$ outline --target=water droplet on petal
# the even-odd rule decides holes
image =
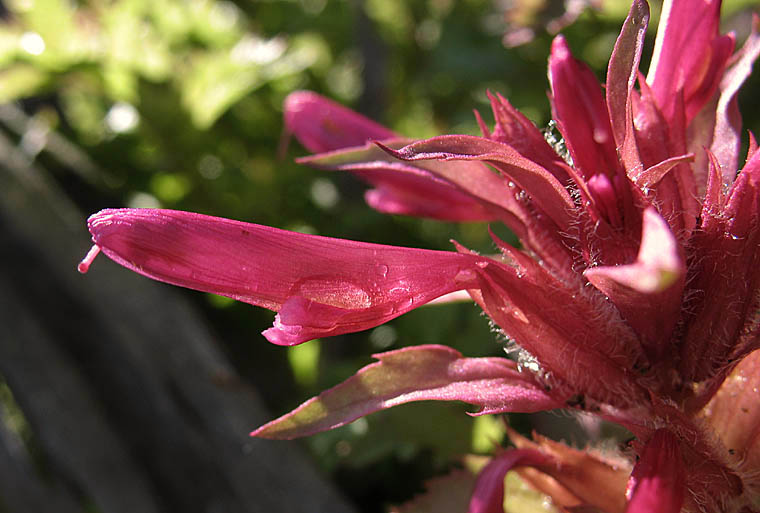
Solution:
[[[316,279],[307,279],[302,282],[298,288],[298,295],[315,302],[346,309],[358,309],[369,308],[372,304],[372,299],[368,292],[361,287],[344,279],[314,278]]]
[[[375,268],[375,269],[379,275],[380,274],[383,278],[387,277],[388,271],[389,273],[389,268],[387,265],[381,264],[377,264]]]
[[[609,135],[606,130],[596,128],[593,132],[593,138],[596,143],[601,144],[605,144],[609,139]]]
[[[515,307],[514,307],[511,312],[513,316],[514,317],[520,321],[526,324],[529,324],[529,320],[523,312],[519,309]]]
[[[398,303],[397,304],[396,310],[405,310],[409,309],[412,305],[414,301],[412,297],[411,296],[409,297],[404,299]]]
[[[472,281],[476,278],[476,274],[473,270],[469,269],[460,270],[455,276],[454,279],[454,283],[461,284],[466,283]]]

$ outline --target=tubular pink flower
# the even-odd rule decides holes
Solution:
[[[285,128],[316,154],[299,160],[322,170],[349,171],[373,185],[366,200],[380,211],[452,220],[497,220],[506,223],[522,241],[519,250],[491,235],[502,255],[484,258],[456,244],[457,252],[423,251],[312,236],[195,214],[158,210],[104,210],[88,221],[95,245],[79,267],[84,273],[100,250],[122,265],[154,279],[227,296],[278,311],[273,327],[263,333],[272,342],[285,345],[373,327],[446,294],[465,290],[521,352],[520,366],[504,358],[469,358],[442,346],[422,346],[383,353],[351,378],[253,432],[257,437],[292,438],[343,425],[371,412],[416,400],[459,400],[478,407],[476,414],[563,408],[582,411],[621,424],[635,435],[629,461],[615,462],[539,437],[533,442],[512,433],[517,449],[498,455],[480,475],[469,512],[500,512],[504,474],[514,467],[532,485],[571,511],[694,513],[756,512],[760,483],[760,416],[757,412],[757,364],[760,352],[760,158],[753,135],[743,168],[738,171],[741,124],[735,97],[760,52],[757,26],[737,54],[733,35],[719,35],[719,0],[666,0],[648,78],[638,71],[650,11],[644,0],[634,0],[611,56],[604,90],[588,67],[575,58],[561,35],[553,41],[549,65],[552,110],[566,147],[558,150],[503,97],[489,93],[494,119],[492,130],[478,114],[482,136],[446,135],[415,142],[311,92],[296,92],[285,101]]]
[[[110,209],[94,214],[88,221],[94,244],[113,260],[134,271],[160,281],[222,295],[277,311],[274,327],[264,332],[265,338],[278,345],[293,345],[315,338],[362,330],[378,325],[445,294],[475,286],[474,271],[486,259],[456,253],[402,248],[327,238],[284,231],[269,227],[178,211],[146,209]],[[79,270],[87,271],[87,264]]]
[[[430,173],[425,166],[414,166],[366,156],[352,159],[363,161],[360,166],[341,166],[342,151],[331,158],[325,154],[326,163],[303,161],[326,169],[350,170],[375,187],[364,195],[367,203],[378,211],[390,214],[412,215],[452,221],[476,221],[498,219],[492,210],[465,192]],[[299,91],[290,94],[284,102],[285,128],[288,133],[293,133],[306,148],[314,152],[328,152],[350,148],[355,152],[367,151],[371,154],[377,148],[365,146],[373,140],[391,141],[400,139],[394,132],[336,103],[310,91]],[[466,165],[447,166],[466,172]]]
[[[411,215],[445,220],[470,221],[504,219],[512,215],[503,207],[504,200],[494,193],[501,187],[503,180],[478,163],[433,161],[415,165],[393,159],[373,143],[299,159],[301,163],[325,170],[348,171],[376,186],[365,194],[365,199],[370,206],[384,213]],[[402,139],[391,139],[383,142],[390,147],[401,147],[410,141]]]

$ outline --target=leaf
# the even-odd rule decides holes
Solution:
[[[515,363],[505,358],[465,358],[458,352],[448,347],[435,345],[421,345],[374,355],[379,361],[363,368],[346,381],[309,400],[291,412],[255,430],[251,435],[271,439],[291,439],[338,427],[376,411],[413,401],[432,400],[463,401],[478,406],[483,414],[508,411],[531,412],[548,409],[557,406],[538,386],[531,382],[532,376],[518,372]]]

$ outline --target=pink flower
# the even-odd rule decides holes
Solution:
[[[292,438],[343,425],[371,412],[416,400],[460,400],[477,406],[479,414],[563,408],[581,410],[627,427],[636,437],[631,450],[637,462],[612,461],[541,438],[512,437],[518,449],[497,455],[478,477],[469,513],[501,511],[504,473],[517,466],[525,479],[565,508],[586,507],[612,513],[700,511],[713,512],[755,512],[760,491],[760,312],[760,153],[752,136],[744,167],[739,172],[741,124],[735,96],[760,52],[760,37],[755,30],[736,54],[733,36],[718,34],[719,0],[670,0],[664,7],[650,72],[645,80],[637,71],[649,14],[645,1],[635,0],[610,59],[604,90],[590,70],[573,56],[561,35],[554,40],[548,65],[553,115],[564,138],[564,148],[551,147],[540,132],[500,95],[490,96],[496,125],[491,131],[479,117],[484,136],[450,135],[419,141],[404,140],[389,130],[311,92],[293,93],[286,102],[286,127],[317,155],[300,160],[319,169],[350,171],[371,184],[366,201],[379,211],[444,219],[503,221],[518,235],[524,248],[516,249],[493,237],[502,254],[498,257],[479,256],[458,245],[457,252],[426,251],[310,236],[250,224],[176,211],[121,209],[100,211],[88,220],[95,246],[79,267],[85,272],[100,249],[119,264],[154,279],[227,296],[277,311],[273,327],[263,333],[272,342],[285,345],[373,327],[448,293],[466,290],[508,337],[522,347],[524,366],[503,358],[467,358],[444,346],[417,346],[376,355],[378,362],[252,433],[266,438]]]

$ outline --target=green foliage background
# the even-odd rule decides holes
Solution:
[[[27,152],[44,163],[86,212],[114,206],[156,206],[194,211],[329,236],[426,248],[450,249],[450,238],[483,252],[493,251],[485,225],[443,223],[382,215],[367,208],[362,199],[364,186],[348,175],[324,174],[294,164],[292,159],[306,153],[297,144],[283,145],[281,102],[295,89],[310,88],[351,106],[411,137],[427,137],[442,133],[479,133],[471,109],[490,117],[485,90],[500,91],[541,127],[549,121],[545,68],[551,37],[541,29],[533,42],[508,50],[500,43],[505,24],[497,2],[486,0],[247,0],[98,0],[74,3],[63,0],[12,0],[0,26],[0,103],[20,107],[33,121],[15,129],[11,113],[3,109],[0,123]],[[195,292],[190,296],[204,308],[240,373],[259,387],[275,414],[283,413],[311,395],[338,382],[368,362],[372,352],[425,343],[446,343],[471,356],[503,354],[500,344],[475,306],[453,305],[420,309],[375,330],[286,349],[269,345],[258,333],[271,323],[272,313]],[[463,405],[420,404],[380,413],[347,427],[305,441],[317,460],[365,511],[384,511],[387,504],[402,502],[421,489],[421,481],[443,471],[463,453],[486,450],[503,435],[499,422],[467,418]],[[607,58],[628,5],[624,0],[608,0],[600,11],[589,11],[564,31],[574,51],[603,76]],[[755,75],[741,98],[748,128],[758,129],[758,79]],[[747,30],[746,0],[725,6],[738,30]],[[54,149],[49,134],[60,134],[72,145]]]

